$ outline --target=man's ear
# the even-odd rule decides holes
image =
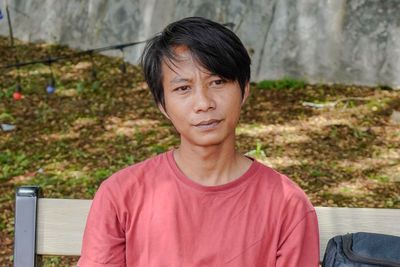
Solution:
[[[249,94],[250,88],[250,83],[248,82],[245,87],[243,96],[242,100],[242,104],[241,102],[242,106],[245,102]]]
[[[159,102],[157,103],[158,107],[165,117],[170,120],[170,116],[169,118],[168,114],[161,103]]]

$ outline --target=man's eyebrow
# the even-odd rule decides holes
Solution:
[[[180,77],[176,77],[169,82],[175,84],[177,83],[181,83],[190,81],[190,79]]]

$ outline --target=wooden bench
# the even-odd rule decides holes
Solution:
[[[79,256],[81,251],[81,242],[88,212],[91,204],[90,200],[38,198],[39,187],[29,186],[24,186],[19,188],[16,194],[15,210],[14,267],[31,267],[38,266],[37,261],[40,255],[64,255]],[[322,261],[327,242],[331,237],[352,232],[371,232],[388,234],[400,236],[400,209],[347,208],[316,207],[320,230],[320,252]]]

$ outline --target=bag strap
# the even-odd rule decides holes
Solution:
[[[381,259],[373,257],[370,257],[358,255],[352,250],[352,245],[353,235],[351,234],[347,234],[343,236],[342,235],[343,247],[343,251],[347,258],[353,261],[366,264],[372,264],[380,266],[391,267],[400,267],[400,262],[390,260],[386,259]]]

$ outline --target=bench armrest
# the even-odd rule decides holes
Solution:
[[[17,191],[15,199],[15,218],[14,241],[14,267],[32,267],[36,266],[36,257],[35,253],[36,249],[36,229],[37,205],[39,190],[39,186],[22,186]]]

